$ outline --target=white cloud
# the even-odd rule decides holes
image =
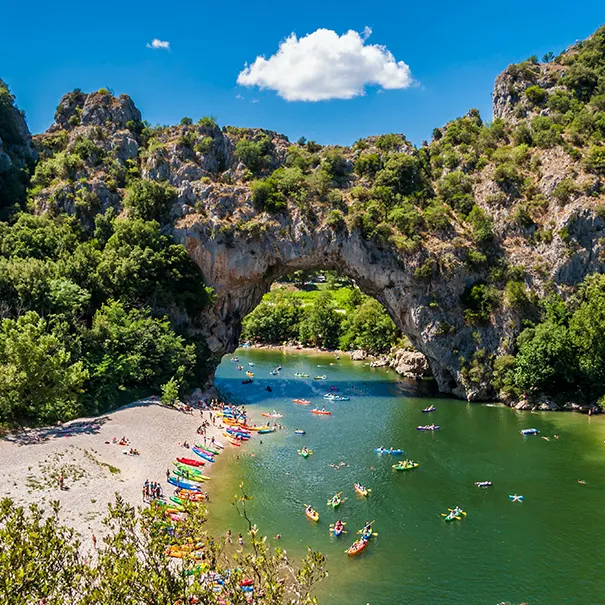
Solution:
[[[278,95],[289,101],[317,101],[333,99],[349,99],[364,94],[365,85],[376,85],[384,89],[398,89],[407,88],[413,84],[410,68],[402,61],[397,61],[389,50],[381,45],[365,43],[372,30],[367,26],[361,34],[351,30],[341,36],[332,30],[320,29],[299,39],[294,33],[280,43],[277,52],[267,59],[259,55],[252,65],[247,65],[237,78],[237,83],[244,86],[256,86],[277,91]]]
[[[168,41],[163,41],[159,39],[155,38],[151,41],[151,42],[146,44],[146,48],[170,50],[170,42]]]

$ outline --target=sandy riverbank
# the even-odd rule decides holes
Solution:
[[[210,412],[195,409],[192,413],[182,412],[151,399],[133,403],[101,417],[76,420],[58,427],[29,430],[25,433],[13,434],[0,441],[0,460],[3,481],[0,490],[0,497],[10,497],[23,506],[35,503],[45,506],[57,499],[61,504],[63,521],[81,534],[85,544],[90,541],[93,533],[98,537],[103,535],[102,521],[109,502],[113,500],[116,492],[133,505],[142,505],[142,486],[146,479],[159,482],[166,493],[172,494],[173,488],[166,481],[166,470],[171,469],[177,456],[195,457],[182,443],[203,442],[203,437],[195,432],[203,420],[210,420]],[[207,463],[203,472],[215,478],[227,455],[217,456],[216,464]],[[211,424],[207,431],[208,441],[213,436],[229,447],[220,429]],[[59,490],[57,479],[60,472],[65,476],[65,490]],[[123,436],[129,440],[129,446],[124,447],[112,442],[114,438],[119,441]],[[123,454],[131,447],[136,448],[141,455],[135,456]],[[203,486],[209,493],[212,502],[212,479]]]

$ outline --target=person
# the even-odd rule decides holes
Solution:
[[[94,533],[92,535],[92,541],[93,547],[96,551],[97,545],[97,539]]]
[[[239,533],[238,536],[238,544],[241,546],[243,546],[244,542],[243,537],[241,533]]]
[[[277,540],[281,539],[281,535],[278,533],[275,537],[276,541]]]
[[[166,471],[166,475],[167,481],[170,477],[170,473],[171,475],[170,469],[167,469]]]
[[[64,477],[62,473],[60,475],[59,473],[58,481],[59,489],[62,490],[64,489]]]
[[[227,529],[226,540],[229,545],[230,544],[232,543],[232,536],[230,528],[228,531]]]

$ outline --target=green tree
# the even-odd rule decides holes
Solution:
[[[65,345],[63,332],[66,328],[63,324],[52,327],[33,310],[15,320],[5,319],[0,326],[0,421],[11,426],[20,426],[26,422],[43,422],[47,423],[75,418],[82,410],[82,392],[88,374],[81,360],[75,359]]]
[[[300,325],[299,336],[302,343],[318,347],[335,348],[338,346],[342,316],[337,310],[332,294],[328,291],[322,291],[316,298],[312,305],[306,309],[304,317]]]
[[[151,181],[140,179],[134,182],[128,189],[124,198],[123,203],[124,207],[128,209],[131,217],[137,219],[142,219],[146,221],[156,220],[163,223],[167,218],[169,212],[176,198],[176,189],[164,182]]]
[[[343,327],[343,334],[340,340],[340,348],[345,349],[362,349],[376,355],[388,352],[400,334],[397,328],[383,306],[375,299],[367,297],[363,304],[345,320]]]
[[[303,313],[301,305],[297,300],[282,296],[277,296],[273,302],[262,302],[243,320],[242,339],[258,342],[276,344],[281,344],[297,339],[300,321]]]

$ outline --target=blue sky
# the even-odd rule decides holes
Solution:
[[[354,0],[308,0],[304,3],[262,2],[129,2],[109,0],[99,3],[65,1],[59,4],[34,0],[26,4],[5,0],[2,9],[2,35],[0,39],[0,77],[8,83],[25,112],[32,132],[44,131],[51,123],[60,96],[76,87],[88,92],[102,87],[131,95],[146,120],[154,124],[176,123],[184,116],[214,115],[221,125],[258,126],[282,132],[294,140],[303,135],[324,144],[350,144],[362,136],[400,131],[417,144],[430,137],[433,128],[466,112],[471,107],[478,107],[485,119],[491,118],[491,92],[495,76],[510,63],[550,51],[556,52],[591,33],[605,21],[603,0],[585,0],[577,11],[569,2],[552,1],[548,4],[510,0],[506,3],[433,1],[386,3]],[[367,26],[373,31],[364,44],[385,46],[397,62],[403,61],[411,71],[415,85],[378,92],[379,86],[367,86],[363,96],[314,102],[285,100],[274,91],[236,85],[238,74],[259,55],[274,56],[281,42],[294,31],[299,39],[321,28],[333,31],[336,38],[351,29],[361,34]],[[296,79],[299,71],[282,64],[270,77]],[[338,75],[322,69],[324,86],[339,82]],[[169,49],[147,47],[153,38],[170,43]],[[290,82],[299,95],[304,83]]]

